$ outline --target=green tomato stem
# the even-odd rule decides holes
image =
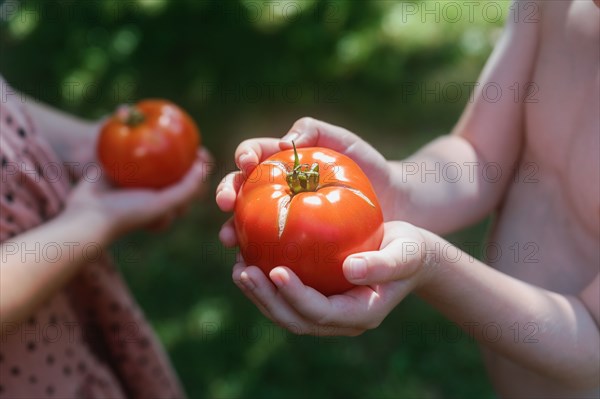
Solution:
[[[130,126],[136,126],[144,122],[146,118],[144,114],[135,106],[126,105],[119,108],[116,113],[117,116],[120,121]]]
[[[318,163],[314,163],[311,167],[307,164],[300,164],[296,147],[294,142],[292,141],[294,152],[294,166],[291,172],[288,173],[286,177],[287,182],[293,195],[303,192],[316,191],[319,186],[319,167]]]

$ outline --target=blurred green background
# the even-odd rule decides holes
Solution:
[[[0,1],[0,71],[15,88],[72,113],[96,119],[112,111],[117,104],[147,97],[166,97],[185,107],[201,126],[204,142],[219,161],[211,188],[233,167],[232,156],[237,143],[248,137],[283,135],[297,118],[308,115],[346,127],[364,137],[389,159],[400,159],[452,127],[469,98],[470,89],[501,31],[509,2],[289,1],[230,0],[226,1],[163,0],[109,1]],[[475,343],[418,298],[408,298],[376,329],[356,338],[297,337],[269,323],[235,288],[229,276],[236,252],[222,248],[216,236],[225,218],[210,196],[164,234],[137,233],[120,241],[112,249],[132,289],[164,343],[191,397],[242,398],[342,397],[347,398],[494,398]],[[449,238],[459,246],[483,240],[486,222]]]

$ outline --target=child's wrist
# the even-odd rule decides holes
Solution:
[[[68,226],[73,226],[75,231],[89,231],[93,232],[92,236],[92,240],[102,246],[108,245],[113,241],[116,234],[117,226],[111,219],[97,210],[89,208],[81,208],[67,207],[65,211],[60,215],[61,222],[65,222]]]
[[[413,223],[413,215],[417,212],[413,209],[410,196],[410,191],[411,187],[409,183],[403,179],[402,164],[403,161],[387,161],[390,175],[389,184],[393,199],[393,211],[392,220],[401,220]]]
[[[422,259],[422,263],[418,273],[418,283],[416,291],[427,291],[434,284],[436,277],[443,268],[441,252],[442,250],[448,243],[440,237],[430,231],[423,229],[419,229],[423,238]]]

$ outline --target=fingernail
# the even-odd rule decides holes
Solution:
[[[363,258],[352,258],[349,263],[350,267],[350,276],[354,279],[364,279],[367,274],[367,261]]]
[[[291,132],[287,134],[281,139],[283,141],[290,142],[298,140],[299,134],[295,132]]]
[[[239,160],[240,165],[238,166],[241,166],[244,162],[249,160],[252,156],[253,155],[248,152],[244,152],[244,153],[240,155]]]
[[[242,284],[248,289],[250,290],[254,290],[255,289],[255,285],[252,281],[249,276],[242,276],[241,279]]]
[[[283,287],[285,284],[284,278],[280,275],[277,273],[273,273],[273,276],[272,274],[271,279],[275,285],[279,288]]]

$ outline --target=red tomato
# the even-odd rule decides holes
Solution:
[[[247,177],[239,191],[234,217],[236,230],[242,255],[248,265],[258,265],[267,275],[275,266],[286,266],[292,269],[304,283],[327,295],[339,294],[353,287],[344,277],[342,267],[343,262],[347,256],[354,253],[379,249],[383,236],[383,215],[375,193],[368,179],[358,165],[348,157],[327,148],[312,147],[299,149],[295,158],[295,149],[279,152],[258,165]]]
[[[197,126],[189,115],[175,104],[165,100],[144,100],[133,106],[123,106],[102,127],[98,143],[98,157],[106,174],[116,185],[126,188],[149,188],[158,189],[173,184],[182,178],[191,167],[197,156],[197,150],[200,143],[200,136]]]

